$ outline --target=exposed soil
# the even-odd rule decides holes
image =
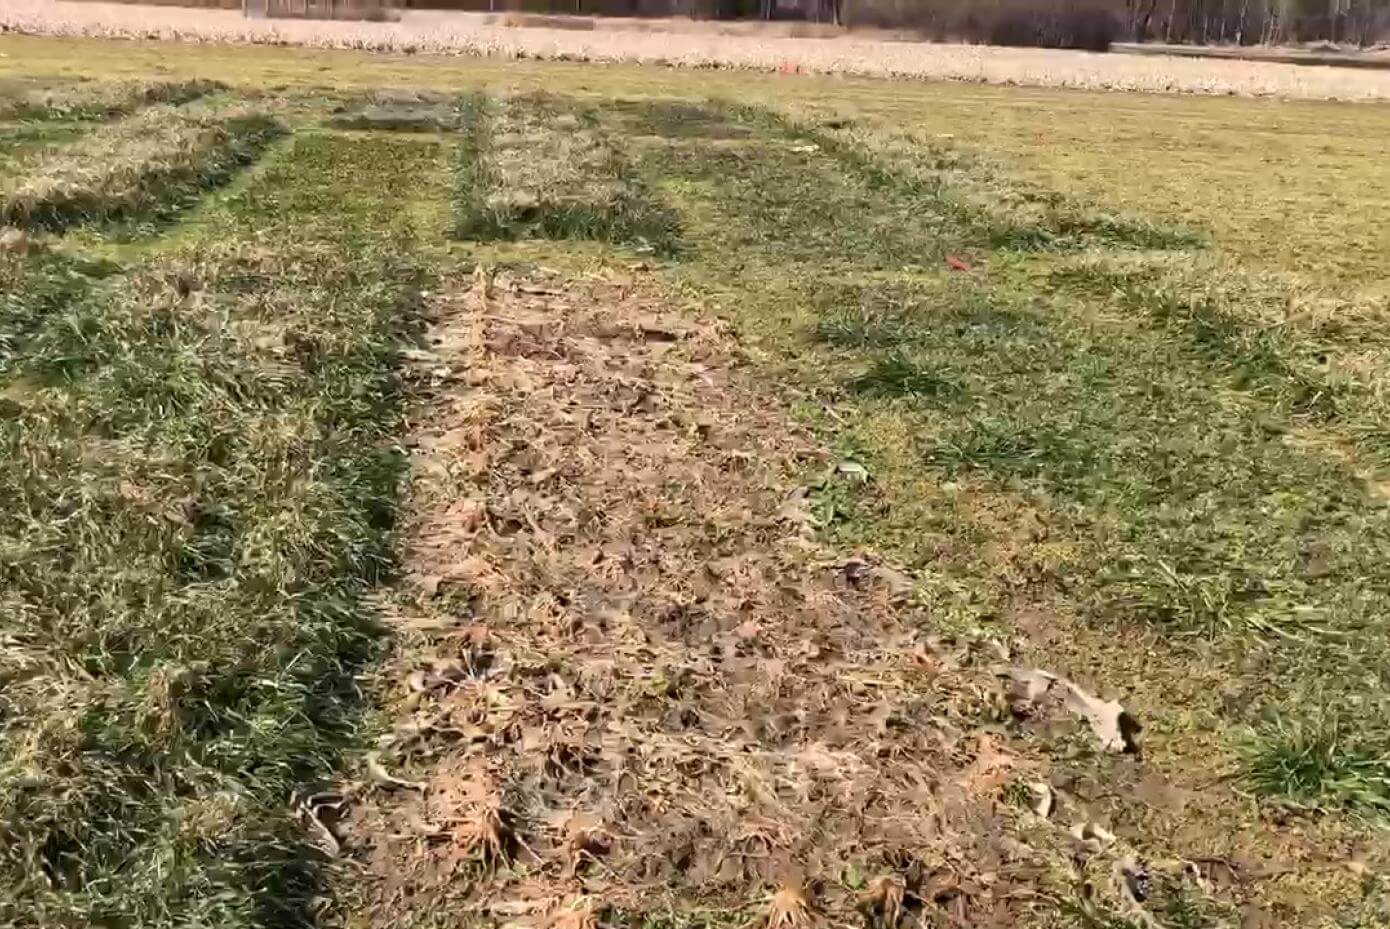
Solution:
[[[431,396],[418,421],[414,518],[407,543],[409,582],[396,606],[401,648],[390,674],[400,716],[387,763],[422,782],[375,790],[358,804],[348,831],[367,860],[375,921],[399,925],[403,913],[474,911],[541,924],[592,921],[600,908],[633,914],[767,904],[779,926],[803,922],[818,911],[887,910],[891,925],[909,910],[975,926],[1011,924],[1033,895],[1018,890],[1043,867],[1009,827],[1023,811],[1001,804],[1004,786],[1037,765],[1010,750],[986,722],[999,703],[989,656],[928,637],[904,576],[868,557],[837,558],[814,542],[807,500],[791,478],[829,463],[823,451],[742,381],[737,351],[718,324],[676,316],[626,281],[610,277],[567,284],[481,275],[473,288],[435,301],[430,351],[418,357]]]

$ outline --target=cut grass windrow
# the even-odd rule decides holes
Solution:
[[[78,224],[166,217],[210,188],[223,184],[240,168],[255,160],[268,143],[283,133],[283,127],[273,118],[256,113],[198,112],[161,105],[95,130],[56,152],[31,159],[0,187],[0,224],[56,232]]]
[[[160,82],[88,83],[68,85],[48,86],[20,92],[10,98],[0,98],[0,120],[66,120],[70,121],[108,119],[128,115],[144,107],[158,104],[179,105],[225,89],[221,82],[199,79],[182,81]]]
[[[653,201],[639,176],[632,170],[617,143],[604,131],[594,112],[544,96],[518,97],[490,100],[478,95],[462,101],[464,143],[460,146],[455,191],[456,214],[455,235],[484,241],[528,238],[606,241],[660,254],[674,253],[679,233],[673,214]]]
[[[355,729],[358,696],[352,675],[374,651],[373,620],[359,598],[390,566],[394,492],[403,457],[389,442],[399,414],[392,364],[418,288],[409,203],[445,171],[437,145],[410,140],[304,135],[245,189],[211,211],[193,234],[48,316],[5,377],[0,430],[0,736],[0,923],[52,927],[297,925],[309,922],[323,858],[293,814],[292,796],[329,779]]]

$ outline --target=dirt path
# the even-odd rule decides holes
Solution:
[[[801,924],[819,912],[877,911],[893,925],[906,907],[977,926],[1011,923],[1034,903],[1042,860],[1014,834],[1027,811],[1001,802],[1005,787],[1032,766],[982,724],[997,701],[989,665],[1000,658],[927,638],[904,577],[869,560],[836,558],[813,542],[808,502],[790,479],[828,462],[823,452],[742,381],[736,349],[717,325],[675,316],[624,281],[608,278],[565,284],[497,277],[435,302],[430,352],[420,357],[432,394],[418,423],[413,525],[406,545],[410,582],[397,605],[401,648],[390,673],[401,717],[385,764],[421,784],[376,790],[358,806],[350,831],[365,848],[376,923],[406,926],[430,913],[474,911],[506,923],[591,925],[601,911],[640,914],[770,907],[770,925]]]

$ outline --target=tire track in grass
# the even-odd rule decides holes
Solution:
[[[376,652],[374,623],[361,595],[391,570],[394,493],[402,459],[390,441],[401,411],[393,367],[419,285],[419,236],[401,205],[442,194],[445,160],[437,144],[311,136],[208,218],[204,229],[48,317],[12,365],[0,428],[0,746],[0,923],[55,927],[103,925],[307,926],[324,887],[326,859],[293,813],[292,800],[330,777],[357,733],[361,706],[354,676]]]

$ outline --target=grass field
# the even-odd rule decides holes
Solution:
[[[0,511],[0,923],[29,926],[437,926],[476,922],[563,926],[1017,925],[1046,927],[1379,926],[1390,922],[1390,701],[1386,701],[1390,468],[1385,379],[1390,112],[1381,107],[699,73],[543,63],[0,37]]]

